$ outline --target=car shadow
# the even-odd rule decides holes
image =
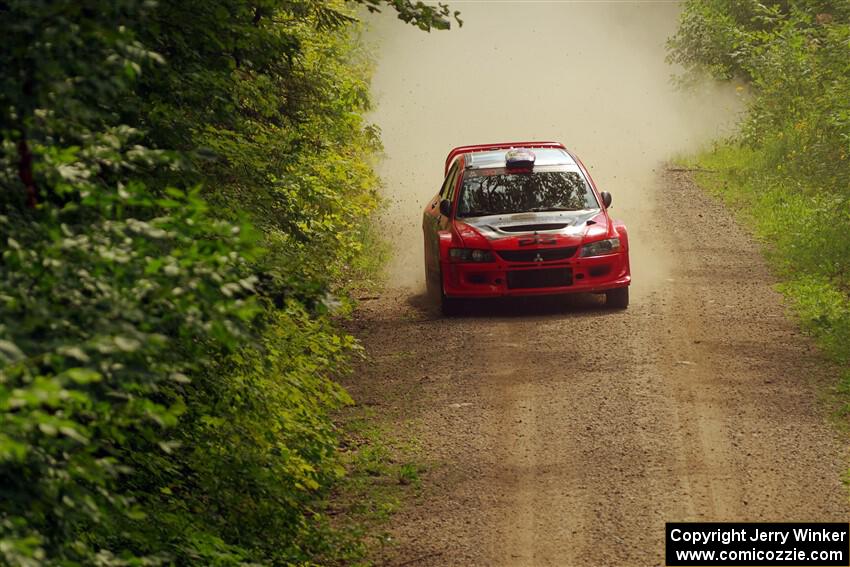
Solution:
[[[472,318],[504,318],[584,315],[602,316],[613,312],[605,306],[605,295],[585,293],[549,296],[511,297],[468,300],[461,304],[456,314],[449,316],[442,316],[437,300],[426,293],[421,292],[408,295],[407,303],[424,317],[453,319]]]

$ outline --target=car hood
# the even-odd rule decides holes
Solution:
[[[602,238],[609,230],[607,215],[600,209],[572,211],[530,212],[465,218],[461,221],[478,234],[489,240],[495,248],[510,247],[518,241],[534,237],[542,244],[555,245],[577,245],[587,237]],[[460,235],[463,239],[465,230],[460,230]]]

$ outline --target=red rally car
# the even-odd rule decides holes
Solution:
[[[425,208],[423,222],[426,279],[429,290],[439,295],[443,313],[453,313],[462,301],[473,298],[578,293],[605,293],[607,306],[626,309],[629,301],[630,272],[627,231],[624,224],[609,217],[611,194],[598,190],[582,162],[561,144],[554,142],[522,142],[456,147],[448,155],[445,166],[445,182]]]

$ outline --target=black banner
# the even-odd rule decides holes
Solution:
[[[847,523],[712,523],[666,523],[666,565],[670,567],[725,566],[850,566],[850,529]]]

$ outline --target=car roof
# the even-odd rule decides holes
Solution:
[[[445,173],[447,173],[452,163],[458,158],[462,156],[470,156],[478,153],[495,152],[501,150],[503,156],[505,151],[512,149],[523,148],[528,148],[534,151],[545,149],[558,149],[563,151],[571,159],[571,163],[573,163],[571,156],[562,143],[550,141],[525,141],[523,142],[511,142],[484,144],[460,146],[453,148],[449,153],[445,161]]]
[[[498,150],[484,151],[465,154],[465,169],[502,168],[506,166],[505,154],[510,150],[500,149]],[[565,150],[558,148],[537,148],[530,150],[535,154],[534,167],[541,166],[564,165],[575,166],[576,164],[574,160]]]

